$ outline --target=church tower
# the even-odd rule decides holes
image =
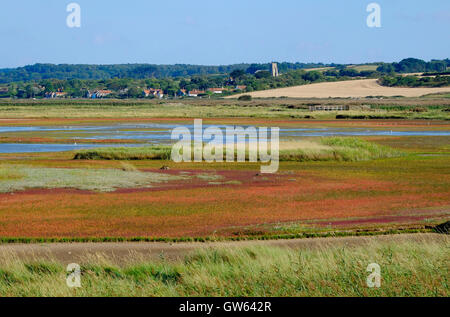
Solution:
[[[276,62],[272,62],[272,76],[274,77],[278,77],[279,75],[278,67]]]

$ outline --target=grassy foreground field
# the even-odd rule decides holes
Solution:
[[[128,257],[128,262],[118,266],[106,257],[100,255],[92,256],[81,263],[81,288],[69,288],[66,284],[67,273],[65,265],[57,261],[48,260],[22,261],[12,256],[2,256],[0,260],[0,296],[269,296],[438,296],[445,297],[449,295],[448,237],[441,235],[439,239],[417,239],[401,241],[379,241],[375,240],[356,246],[344,247],[340,246],[299,250],[262,246],[227,248],[215,248],[199,250],[189,254],[182,261],[169,261],[164,259],[148,261],[132,256]],[[367,266],[373,262],[381,267],[381,288],[368,288],[366,280],[371,272],[367,272]]]

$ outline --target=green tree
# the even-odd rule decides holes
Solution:
[[[246,75],[246,72],[244,70],[238,69],[236,70],[235,70],[230,73],[230,77],[234,79],[235,80],[239,80]]]
[[[257,79],[268,78],[272,77],[272,73],[268,71],[258,71],[255,75],[255,76]]]
[[[143,90],[136,87],[132,87],[128,90],[127,94],[129,98],[142,98],[143,96]]]

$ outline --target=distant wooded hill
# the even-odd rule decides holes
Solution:
[[[133,64],[100,65],[38,64],[15,68],[0,69],[0,84],[6,84],[16,82],[36,82],[42,80],[52,79],[59,80],[86,80],[131,79],[147,79],[154,78],[158,79],[167,78],[183,78],[195,76],[224,75],[228,75],[234,71],[240,70],[252,75],[261,70],[271,71],[271,63],[253,64],[244,64],[239,64],[216,66],[192,65],[181,64],[171,65]],[[428,72],[445,72],[450,66],[450,61],[448,58],[443,60],[432,60],[428,62],[418,59],[412,58],[408,58],[396,63],[382,63],[366,64],[377,66],[376,71],[382,74]],[[345,70],[348,72],[353,70],[345,67],[349,65],[314,63],[293,63],[283,62],[278,64],[279,73],[286,73],[293,70],[310,69],[321,69],[325,71],[327,67],[334,68],[339,71]],[[352,74],[340,74],[342,75],[353,76]]]
[[[410,73],[433,72],[445,72],[450,65],[450,61],[448,58],[444,60],[431,60],[430,62],[426,62],[422,60],[413,58],[404,59],[398,63],[385,63],[381,65],[376,70],[383,73],[395,73],[393,72],[402,73]]]
[[[255,71],[260,70],[270,70],[270,63],[265,64],[238,64],[219,66],[186,65],[182,64],[170,65],[132,64],[102,65],[75,65],[63,64],[59,65],[49,64],[38,64],[15,68],[0,69],[0,83],[7,83],[25,81],[35,81],[45,79],[58,79],[62,80],[77,79],[84,79],[103,80],[115,78],[128,78],[137,79],[156,78],[181,77],[201,75],[228,74],[235,70]],[[332,66],[338,66],[333,64],[311,63],[279,63],[278,65],[280,72],[309,68]]]

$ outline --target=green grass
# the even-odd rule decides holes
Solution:
[[[340,112],[334,116],[335,118],[341,120],[349,119],[360,120],[450,120],[448,111],[439,109],[437,110],[427,110],[423,112],[411,110],[401,110],[403,111],[388,110],[377,112],[360,111]],[[419,107],[416,109],[420,109]]]
[[[442,93],[438,94],[433,94],[425,95],[424,98],[450,98],[450,93]]]
[[[241,101],[230,99],[168,100],[100,100],[96,101],[88,100],[41,100],[37,101],[23,100],[0,100],[0,118],[17,118],[21,119],[32,118],[52,119],[61,118],[179,118],[273,118],[300,119],[317,119],[322,120],[335,119],[337,114],[348,115],[370,119],[396,118],[403,119],[450,119],[450,113],[444,110],[450,105],[446,95],[435,95],[427,98],[390,98],[376,99],[376,98],[356,100],[348,98],[326,99],[285,99],[279,98],[257,99],[250,101]],[[333,112],[323,111],[313,112],[309,111],[309,105],[349,105],[352,111]],[[416,113],[401,108],[410,105],[425,107],[434,106],[427,113]],[[389,106],[396,105],[400,107],[379,111],[379,106]]]
[[[280,153],[280,161],[294,161],[298,162],[315,161],[363,161],[386,158],[399,157],[403,155],[403,153],[389,147],[380,145],[356,138],[346,137],[330,137],[328,138],[322,138],[315,142],[299,144],[299,148],[295,149],[281,150]]]
[[[4,168],[4,166],[2,165],[0,165],[0,182],[10,181],[14,181],[22,179],[24,176],[24,175],[19,169],[11,168]]]
[[[163,242],[172,243],[195,242],[203,243],[208,242],[234,241],[277,240],[305,239],[324,238],[374,236],[380,236],[404,234],[434,233],[439,232],[435,226],[418,225],[393,228],[388,227],[381,229],[382,228],[368,229],[370,228],[352,230],[346,229],[340,230],[338,229],[318,231],[315,228],[306,232],[286,232],[280,233],[250,234],[226,237],[215,235],[211,236],[187,237],[177,237],[173,238],[169,237],[80,237],[44,238],[14,237],[0,237],[0,244],[10,244],[19,243],[24,244],[47,243],[103,243],[126,242]]]
[[[65,266],[54,261],[20,261],[11,256],[3,256],[0,261],[0,296],[250,296],[436,296],[448,297],[449,293],[448,237],[443,236],[440,240],[429,241],[421,240],[397,242],[391,241],[379,242],[373,241],[359,246],[349,247],[332,247],[312,249],[296,250],[271,247],[239,247],[231,249],[211,248],[198,251],[188,255],[181,261],[171,262],[166,260],[146,261],[130,258],[128,262],[120,266],[101,256],[90,258],[80,263],[82,272],[81,288],[71,289],[66,286],[66,275]],[[381,268],[381,288],[368,288],[366,282],[369,273],[365,270],[370,263],[378,263]]]
[[[0,164],[0,193],[16,191],[35,188],[51,189],[52,188],[73,188],[83,190],[91,190],[107,192],[116,190],[118,188],[151,187],[153,183],[158,183],[180,178],[181,177],[155,173],[141,172],[134,170],[129,166],[124,166],[123,169],[90,169],[68,168],[43,168],[20,165]]]
[[[397,150],[356,138],[340,137],[331,137],[329,138],[323,138],[313,141],[284,142],[280,146],[280,161],[360,161],[403,156],[403,153]],[[171,148],[168,146],[148,146],[150,147],[110,148],[103,148],[87,150],[82,150],[75,153],[74,160],[171,160]],[[224,160],[226,154],[224,149]]]
[[[171,156],[171,147],[167,146],[149,146],[145,147],[125,147],[103,148],[88,150],[84,150],[76,152],[74,159],[79,160],[170,160]]]

